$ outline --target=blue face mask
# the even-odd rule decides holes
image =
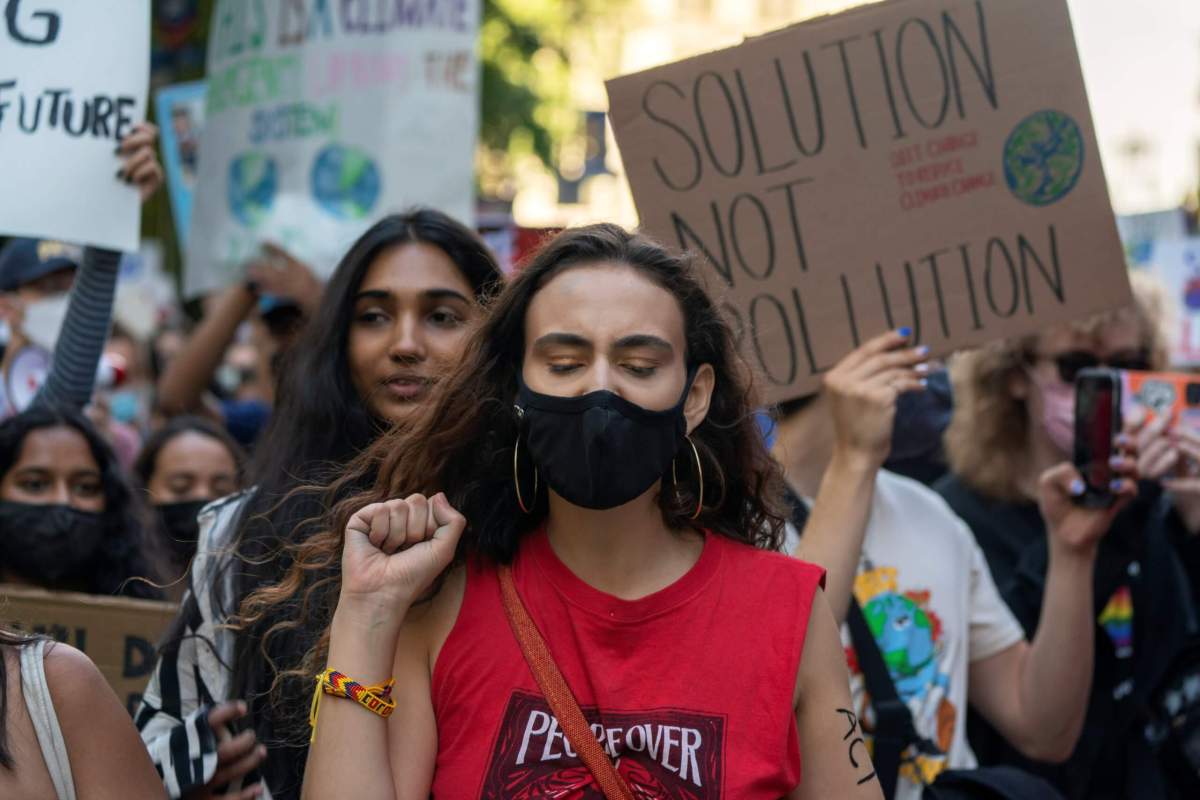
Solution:
[[[952,393],[948,373],[944,370],[929,375],[925,391],[906,393],[898,398],[889,461],[907,461],[937,454],[942,446],[942,435],[949,424],[953,408]]]
[[[135,423],[139,419],[140,405],[140,399],[136,391],[129,390],[112,393],[109,399],[109,408],[111,416],[117,421],[128,424]]]

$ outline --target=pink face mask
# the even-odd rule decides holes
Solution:
[[[1051,381],[1035,381],[1042,398],[1043,416],[1042,422],[1044,430],[1051,441],[1065,457],[1070,457],[1074,450],[1075,416],[1075,385],[1063,383],[1060,379]]]

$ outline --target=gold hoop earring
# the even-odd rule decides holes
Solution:
[[[690,436],[685,436],[685,439],[692,449],[695,461],[698,487],[698,500],[695,512],[691,515],[690,519],[695,520],[699,517],[703,509],[704,487],[703,474],[701,460],[696,447]],[[672,475],[673,483],[677,486],[678,482],[674,460],[672,460]]]
[[[531,509],[527,506],[523,499],[519,479],[519,451],[520,437],[518,435],[514,448],[513,467],[514,487],[518,504],[523,513],[528,514],[532,513]],[[536,502],[538,487],[538,472],[535,466],[534,474],[533,501]]]

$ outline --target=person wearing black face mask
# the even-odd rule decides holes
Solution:
[[[296,627],[327,635],[302,658],[280,663],[279,684],[312,685],[312,676],[331,668],[390,696],[394,676],[396,714],[385,725],[356,704],[326,696],[321,702],[304,783],[304,797],[593,795],[675,797],[713,790],[738,800],[833,797],[867,800],[881,796],[860,738],[847,746],[848,677],[836,628],[821,590],[822,570],[779,553],[783,525],[780,474],[767,455],[753,412],[755,398],[729,328],[685,258],[610,224],[565,231],[544,247],[502,291],[465,348],[465,356],[421,412],[380,438],[339,480],[353,486],[369,469],[375,479],[322,519],[323,534],[287,552],[293,561],[282,582],[249,596],[235,625],[287,609],[290,616],[265,635],[267,647],[280,629]],[[312,732],[306,713],[287,732],[306,744]],[[343,766],[350,757],[374,768],[349,772]],[[559,687],[542,679],[556,671]]]
[[[242,449],[223,429],[205,419],[185,416],[176,418],[157,431],[147,441],[133,467],[147,496],[152,512],[152,528],[156,534],[154,543],[164,575],[170,583],[169,596],[183,595],[183,581],[175,582],[186,570],[195,553],[199,531],[198,515],[206,504],[240,490],[243,459]]]
[[[74,411],[39,406],[0,423],[0,582],[32,585],[48,589],[154,598],[162,596],[145,578],[156,578],[143,555],[141,509],[118,464],[115,454],[84,417]]]

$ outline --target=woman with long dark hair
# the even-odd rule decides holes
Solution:
[[[277,733],[275,710],[263,700],[273,673],[258,646],[264,632],[278,621],[270,618],[236,636],[221,625],[251,591],[280,581],[290,563],[272,556],[310,535],[323,508],[317,495],[296,490],[329,481],[389,426],[402,423],[425,404],[433,386],[460,360],[471,320],[502,277],[494,258],[475,233],[441,212],[423,209],[382,219],[352,246],[329,281],[319,308],[284,364],[271,425],[257,444],[248,477],[253,490],[209,507],[201,519],[199,544],[182,613],[136,718],[173,798],[195,789],[251,782],[259,773],[276,798],[297,795],[305,748],[284,746]],[[285,660],[313,645],[306,630],[274,638],[267,658]],[[215,733],[248,713],[254,727],[218,745]],[[252,785],[233,796],[253,797],[261,787]]]
[[[0,582],[28,584],[48,589],[145,598],[162,597],[149,580],[153,571],[144,556],[143,511],[113,452],[88,420],[75,410],[39,405],[0,423]]]
[[[276,701],[292,714],[292,735],[308,739],[307,708],[289,699],[319,673],[320,702],[305,780],[304,797],[518,797],[583,796],[638,797],[715,796],[746,798],[880,797],[849,701],[845,663],[835,623],[820,590],[821,569],[777,553],[784,525],[779,470],[769,458],[753,415],[756,402],[728,326],[684,259],[614,225],[566,231],[545,247],[504,290],[468,346],[466,358],[428,407],[375,443],[331,489],[324,530],[289,550],[295,562],[282,583],[259,590],[244,603],[238,624],[256,630],[286,607],[292,616],[268,631],[263,644],[314,627],[323,637],[302,658],[278,665]]]

